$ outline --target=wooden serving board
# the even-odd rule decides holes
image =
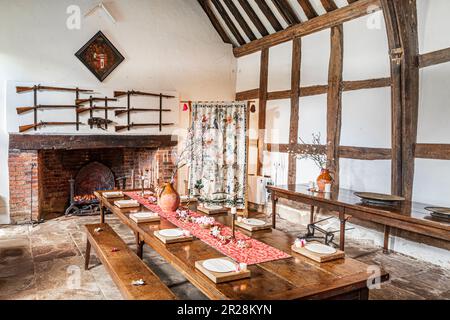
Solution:
[[[260,226],[255,226],[249,225],[243,222],[236,221],[235,223],[237,227],[239,227],[248,231],[254,232],[257,231],[265,230],[269,230],[273,227],[272,226],[270,223],[266,223],[266,225]]]
[[[123,198],[124,196],[123,192],[119,193],[120,192],[116,193],[103,193],[103,196],[107,199]]]
[[[210,215],[214,215],[227,214],[229,209],[225,208],[213,210],[211,210],[207,208],[203,207],[198,207],[197,210],[205,214]]]
[[[192,241],[194,238],[193,236],[185,237],[187,236],[181,237],[166,237],[160,234],[159,231],[154,231],[154,233],[155,237],[165,244],[177,243],[184,242]]]
[[[192,203],[196,203],[199,201],[195,198],[192,198],[188,199],[181,199],[180,202],[182,204]]]
[[[114,204],[115,204],[115,206],[121,209],[136,208],[142,206],[138,203],[134,204],[121,204],[116,201]]]
[[[159,222],[161,220],[160,216],[151,217],[151,218],[138,219],[134,218],[132,214],[130,215],[130,219],[134,222],[138,224],[143,223],[155,222]]]
[[[335,253],[334,254],[326,255],[315,253],[306,249],[307,248],[298,248],[294,245],[292,245],[291,250],[303,256],[320,263],[323,263],[332,261],[345,258],[345,252],[339,250]]]
[[[223,273],[219,273],[210,271],[203,267],[203,262],[207,260],[203,260],[201,261],[196,261],[195,264],[196,269],[197,269],[205,275],[216,284],[228,282],[250,278],[251,274],[250,270],[243,271],[237,272]],[[223,258],[232,261],[234,264],[235,262],[229,258]]]

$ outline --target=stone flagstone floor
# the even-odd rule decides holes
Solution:
[[[99,222],[99,217],[61,217],[32,228],[31,226],[0,226],[0,300],[52,300],[56,299],[77,300],[122,300],[120,293],[105,269],[98,261],[93,253],[91,259],[91,270],[84,271],[84,259],[86,240],[82,225]],[[380,265],[391,274],[392,281],[382,285],[382,290],[371,290],[371,299],[419,300],[424,299],[450,299],[450,271],[409,257],[394,253],[388,255],[382,254],[382,249],[370,243],[357,242],[348,240],[347,255],[370,265]],[[180,299],[197,300],[207,298],[192,285],[158,254],[146,246],[144,253],[144,260],[172,290]],[[107,221],[130,246],[135,249],[134,236],[129,229],[112,216],[108,216]],[[300,225],[294,225],[281,219],[277,225],[284,231],[296,234],[305,232],[305,228]]]

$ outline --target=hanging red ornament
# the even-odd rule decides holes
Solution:
[[[186,102],[183,107],[183,111],[188,111],[189,109],[188,105]]]

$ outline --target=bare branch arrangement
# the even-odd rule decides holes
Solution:
[[[299,153],[297,154],[297,158],[302,160],[305,159],[311,160],[321,169],[325,169],[327,165],[327,156],[325,151],[321,142],[321,132],[317,133],[312,133],[312,144],[306,143],[303,139],[299,137],[299,139],[304,147],[300,149]]]

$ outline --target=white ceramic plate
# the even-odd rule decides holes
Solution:
[[[165,237],[180,237],[184,235],[184,232],[182,230],[178,229],[168,229],[164,230],[161,230],[160,229],[159,234]]]
[[[329,246],[328,246],[321,244],[308,244],[304,247],[308,250],[315,253],[320,254],[333,254],[337,252],[337,250]]]
[[[235,264],[228,260],[218,258],[220,259],[213,259],[207,260],[203,262],[203,267],[208,270],[212,272],[223,273],[227,273],[236,271],[236,267]]]
[[[263,221],[262,220],[254,219],[244,219],[243,222],[248,225],[253,226],[263,226],[267,223]]]

